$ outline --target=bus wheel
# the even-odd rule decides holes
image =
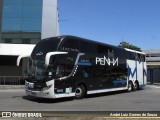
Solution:
[[[134,84],[134,91],[138,90],[138,83],[137,80]]]
[[[128,92],[134,91],[133,90],[133,85],[131,81],[128,83]]]
[[[77,85],[75,92],[75,97],[76,99],[80,99],[84,98],[85,94],[85,90],[86,92],[84,85]]]

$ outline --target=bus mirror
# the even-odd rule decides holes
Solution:
[[[30,55],[20,55],[17,59],[17,66],[21,65],[20,64],[21,59],[23,58],[30,57]]]
[[[68,54],[68,52],[50,52],[46,54],[45,61],[45,66],[48,67],[49,65],[50,57],[54,55],[57,55]]]

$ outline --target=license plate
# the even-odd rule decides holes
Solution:
[[[32,96],[36,96],[36,93],[35,92],[27,91],[27,94]]]
[[[30,88],[34,88],[34,83],[28,83],[28,87]]]
[[[33,96],[36,96],[36,93],[35,92],[31,92],[32,97]]]

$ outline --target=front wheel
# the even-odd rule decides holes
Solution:
[[[83,86],[85,85],[78,85],[76,88],[75,93],[75,97],[76,99],[80,99],[84,98],[86,91],[85,87]]]

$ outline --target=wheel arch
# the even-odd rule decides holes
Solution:
[[[139,81],[137,80],[136,79],[134,83],[137,83],[137,90],[139,90]]]
[[[86,83],[81,81],[82,82],[78,82],[77,81],[76,86],[83,85],[85,89],[85,95],[87,95],[87,89],[88,91]]]
[[[134,81],[130,80],[128,81],[128,92],[134,91],[133,90],[133,82]],[[132,85],[130,86],[129,86],[130,83]],[[130,87],[132,88],[129,89],[129,87]]]

